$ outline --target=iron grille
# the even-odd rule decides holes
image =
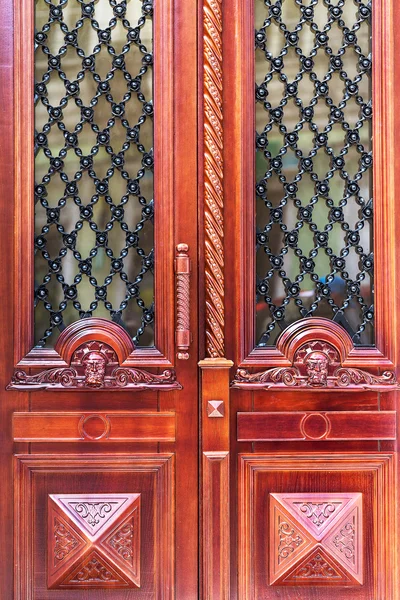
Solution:
[[[279,332],[296,320],[315,315],[329,317],[345,327],[356,345],[373,344],[373,269],[371,176],[372,168],[371,127],[372,113],[371,90],[371,2],[356,0],[256,0],[255,51],[256,55],[256,136],[257,294],[257,337],[259,346],[273,345]]]
[[[125,327],[131,334],[136,345],[152,345],[154,316],[153,289],[154,250],[153,225],[153,170],[152,33],[153,0],[58,0],[38,0],[36,4],[35,61],[35,314],[36,343],[39,347],[48,344],[72,321],[94,315],[109,318]]]

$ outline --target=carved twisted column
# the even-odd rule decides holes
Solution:
[[[202,597],[207,600],[228,600],[230,583],[229,490],[229,370],[233,363],[225,359],[224,324],[224,231],[223,210],[224,206],[223,187],[223,120],[222,103],[223,97],[222,58],[222,0],[203,0],[203,63],[204,183],[205,299],[206,359],[199,363],[202,374],[202,532],[203,547],[202,558],[203,570]]]

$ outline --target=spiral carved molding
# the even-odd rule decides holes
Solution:
[[[176,281],[176,336],[177,358],[181,360],[185,360],[189,359],[189,348],[192,340],[192,336],[190,330],[190,260],[188,255],[189,247],[185,244],[178,244],[176,249],[177,253],[175,261]]]
[[[204,158],[205,234],[205,273],[206,295],[206,344],[207,356],[211,358],[224,357],[224,298],[223,197],[223,125],[222,102],[222,0],[205,0],[203,8],[204,28],[203,35],[204,83]]]

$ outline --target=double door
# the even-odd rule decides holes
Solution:
[[[301,0],[185,0],[84,0],[2,0],[1,91],[1,344],[0,377],[2,512],[0,593],[2,600],[186,599],[393,600],[397,597],[397,430],[399,303],[397,292],[400,218],[398,209],[396,84],[399,12],[393,1]]]

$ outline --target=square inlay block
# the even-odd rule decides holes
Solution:
[[[238,543],[238,568],[239,580],[238,597],[242,600],[314,600],[318,597],[324,600],[395,600],[396,581],[394,554],[396,549],[395,506],[396,490],[395,455],[388,453],[292,453],[274,454],[239,454]]]
[[[362,585],[363,579],[362,493],[334,494],[303,493],[276,494],[271,493],[270,498],[270,585]]]
[[[53,589],[109,588],[133,588],[140,587],[140,494],[128,494],[60,495],[49,495],[48,508],[48,587]]]

